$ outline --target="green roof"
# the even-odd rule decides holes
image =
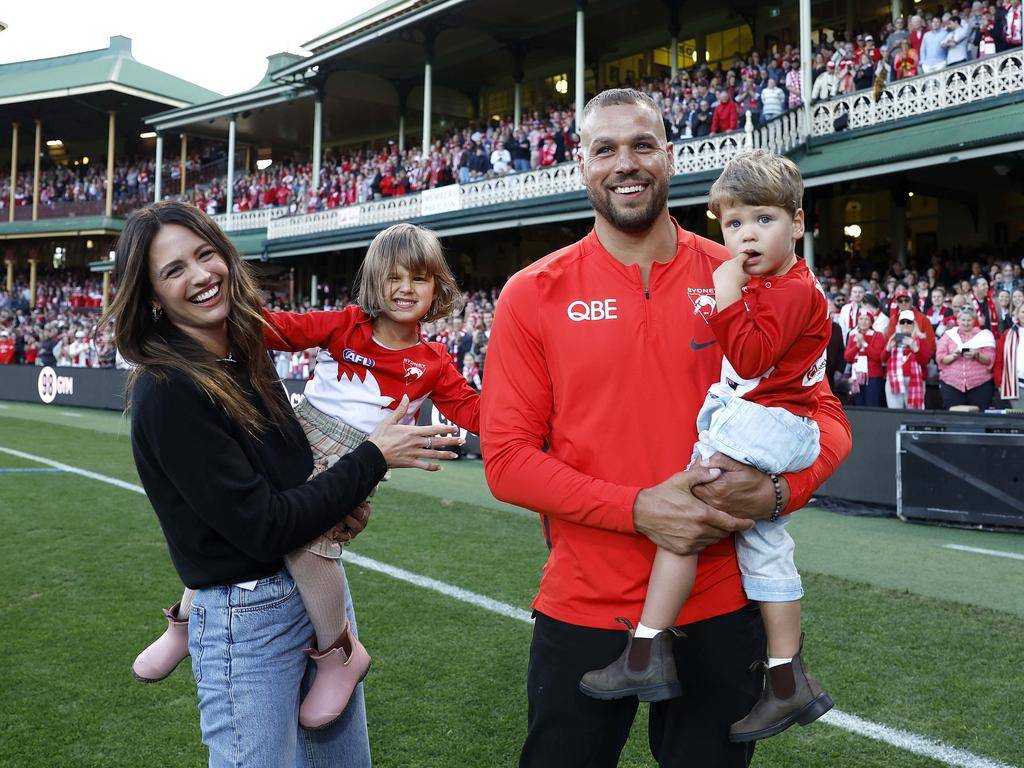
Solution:
[[[797,162],[805,179],[864,167],[952,153],[977,147],[1003,143],[1024,137],[1024,100],[966,114],[959,111],[942,118],[903,127],[880,126],[849,133],[840,133],[825,139],[812,140],[810,153],[801,147],[790,155]]]
[[[74,235],[101,232],[120,232],[124,225],[124,217],[106,217],[98,214],[97,216],[87,216],[44,219],[33,221],[0,221],[0,239],[8,239],[40,236]]]
[[[139,62],[132,55],[130,38],[113,36],[108,48],[43,59],[0,64],[0,103],[26,101],[38,98],[50,98],[101,90],[120,90],[145,98],[177,106],[220,98],[217,93]]]

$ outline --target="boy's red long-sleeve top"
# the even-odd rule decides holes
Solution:
[[[744,399],[769,407],[781,407],[798,416],[813,417],[818,405],[818,384],[825,379],[826,348],[831,335],[831,321],[828,315],[827,301],[818,282],[802,260],[798,260],[788,272],[781,276],[753,277],[744,288],[741,300],[712,315],[709,323],[727,361],[723,363],[723,383],[730,383]]]
[[[616,616],[639,619],[656,546],[634,530],[633,507],[638,490],[656,485],[687,466],[696,437],[695,419],[709,386],[720,378],[723,353],[708,322],[715,310],[712,272],[728,255],[724,247],[677,227],[678,248],[672,261],[653,264],[646,293],[637,266],[624,266],[606,251],[593,231],[579,242],[547,256],[513,276],[501,293],[489,343],[482,411],[482,445],[488,482],[496,498],[539,512],[550,550],[534,608],[555,619],[587,627],[614,628]],[[730,612],[746,604],[731,537],[710,546],[700,554],[695,586],[678,619],[680,625]],[[821,430],[821,457],[807,470],[786,476],[791,492],[790,509],[800,508],[847,455],[851,444],[849,425],[825,382],[818,385],[819,406],[815,418]]]
[[[269,349],[295,352],[320,346],[313,375],[303,393],[313,406],[355,428],[368,433],[373,431],[390,409],[394,410],[404,394],[409,396],[411,406],[403,423],[415,423],[422,402],[429,397],[437,409],[450,421],[474,433],[479,433],[480,397],[467,383],[443,344],[423,342],[404,349],[392,350],[374,341],[372,319],[355,305],[340,310],[297,313],[263,311],[270,327],[265,328],[265,344]]]

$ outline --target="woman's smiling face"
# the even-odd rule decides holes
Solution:
[[[162,309],[168,319],[183,331],[199,340],[213,332],[223,332],[230,309],[230,273],[224,257],[216,248],[185,226],[169,224],[162,227],[152,241],[149,253],[149,275],[154,295],[154,303]]]

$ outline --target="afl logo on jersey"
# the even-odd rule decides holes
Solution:
[[[362,365],[368,368],[373,368],[376,363],[373,359],[360,354],[351,349],[346,348],[343,352],[343,359],[348,362],[356,364]]]

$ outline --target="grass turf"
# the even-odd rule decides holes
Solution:
[[[158,686],[139,686],[127,673],[132,657],[161,629],[160,609],[180,593],[154,514],[142,496],[73,474],[0,474],[0,577],[8,587],[0,603],[0,628],[6,657],[0,676],[5,705],[0,716],[0,766],[192,766],[206,761],[198,732],[194,685],[186,666]],[[1021,562],[943,550],[944,542],[1024,552],[1020,537],[910,526],[890,520],[848,518],[807,509],[793,518],[793,531],[807,588],[804,610],[809,664],[845,712],[914,732],[1012,764],[1021,764],[1021,706],[1020,638],[1024,635],[1019,586]],[[530,626],[352,565],[349,570],[363,637],[375,659],[366,690],[375,762],[382,766],[514,765],[525,722],[524,685]],[[532,598],[546,554],[536,518],[489,498],[478,462],[450,465],[442,474],[400,473],[375,496],[374,520],[355,552],[525,608]],[[0,411],[0,444],[137,483],[123,424],[99,414],[51,423],[43,412]],[[754,766],[933,766],[936,762],[822,723],[760,743]],[[621,765],[650,766],[642,708]],[[39,465],[0,453],[0,470]]]

